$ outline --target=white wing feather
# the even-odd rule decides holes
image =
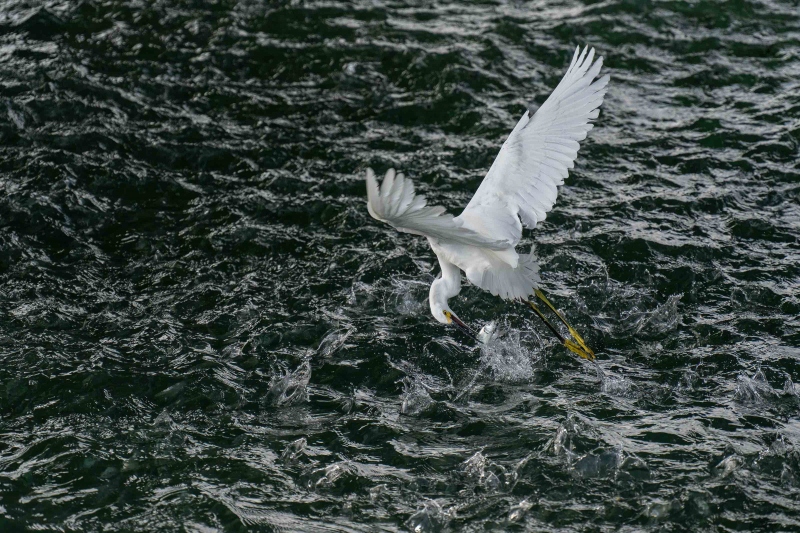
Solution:
[[[531,118],[530,111],[525,113],[505,142],[486,176],[465,210],[455,221],[463,220],[465,227],[477,229],[476,222],[489,216],[495,219],[494,227],[512,228],[495,237],[511,239],[515,245],[519,240],[522,229],[516,230],[520,218],[527,227],[533,228],[552,209],[558,194],[557,186],[562,185],[577,156],[579,144],[593,127],[590,121],[598,117],[609,79],[608,74],[593,82],[602,68],[602,56],[593,62],[594,50],[580,52],[579,46],[564,77],[545,102]]]
[[[413,183],[402,175],[391,169],[386,173],[382,185],[379,187],[373,171],[368,168],[366,174],[368,201],[368,211],[373,218],[387,223],[400,231],[430,237],[437,240],[463,244],[496,250],[501,250],[508,247],[511,243],[483,236],[462,226],[462,222],[458,221],[441,206],[427,206],[425,196],[415,195]]]

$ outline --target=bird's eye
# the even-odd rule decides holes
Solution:
[[[447,320],[448,323],[451,323],[452,321],[451,317],[451,313],[448,311],[443,311],[444,315]]]

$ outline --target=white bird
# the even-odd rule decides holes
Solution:
[[[597,118],[609,81],[608,74],[595,80],[601,70],[602,56],[594,61],[595,51],[577,48],[567,72],[550,96],[536,112],[526,111],[510,134],[474,196],[461,214],[455,217],[439,206],[427,206],[424,196],[415,194],[412,182],[390,168],[379,188],[373,169],[367,169],[366,176],[369,214],[374,218],[389,224],[400,231],[425,236],[438,259],[443,273],[431,284],[429,299],[431,312],[436,320],[445,324],[454,323],[474,338],[474,332],[449,309],[448,300],[460,293],[462,270],[471,283],[504,299],[522,301],[530,306],[566,347],[584,358],[593,359],[594,353],[541,292],[539,270],[532,253],[520,255],[515,248],[521,238],[523,225],[533,229],[552,208],[569,169],[573,168],[579,146],[593,126],[590,121]],[[543,301],[567,327],[575,341],[563,337],[530,299],[534,295]]]

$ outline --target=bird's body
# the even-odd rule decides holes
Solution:
[[[506,299],[520,299],[532,294],[537,287],[540,280],[538,273],[538,265],[531,254],[520,256],[513,247],[497,250],[492,250],[475,246],[436,240],[429,238],[429,242],[440,263],[442,273],[441,280],[446,281],[447,287],[454,287],[445,294],[448,299],[458,295],[461,283],[461,270],[465,273],[467,279],[474,285]],[[432,290],[430,296],[431,308],[435,318],[441,322],[447,323],[446,317],[441,313],[435,313],[434,305],[439,299],[438,294]]]
[[[367,170],[368,209],[372,216],[391,225],[400,231],[426,236],[440,263],[442,274],[432,283],[429,300],[432,314],[438,322],[463,324],[448,307],[448,300],[460,292],[462,270],[471,283],[504,299],[528,302],[531,296],[537,295],[555,311],[538,289],[540,280],[538,266],[531,254],[520,255],[515,249],[521,238],[523,225],[531,228],[544,219],[555,203],[558,192],[574,163],[581,140],[585,138],[599,112],[609,79],[607,75],[595,81],[602,65],[602,58],[594,60],[594,51],[576,49],[571,65],[557,87],[536,113],[525,112],[509,136],[476,193],[462,213],[455,218],[440,207],[428,207],[423,196],[415,195],[413,183],[390,168],[379,188],[372,169]]]

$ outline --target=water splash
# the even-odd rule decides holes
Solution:
[[[725,478],[732,474],[741,468],[744,463],[743,458],[736,454],[733,454],[726,457],[713,467],[713,470],[717,478]]]
[[[522,520],[527,513],[534,505],[527,499],[525,499],[510,508],[508,515],[508,522],[518,522]]]
[[[467,477],[479,479],[483,478],[485,474],[485,468],[487,459],[482,452],[478,451],[464,462],[462,465],[462,470]]]
[[[355,331],[353,327],[348,328],[336,329],[329,332],[320,343],[317,349],[317,353],[323,358],[329,357],[344,347],[347,340],[352,336]]]
[[[622,285],[610,279],[607,272],[603,271],[601,280],[594,280],[589,283],[588,288],[604,300],[601,313],[595,311],[594,318],[596,326],[605,331],[616,336],[640,335],[660,335],[676,328],[680,321],[679,305],[682,299],[683,294],[674,294],[669,296],[665,302],[660,303],[646,291],[636,290],[630,287]],[[648,347],[643,345],[643,352],[647,353]]]
[[[599,364],[596,367],[597,376],[600,382],[600,387],[601,391],[609,395],[627,398],[631,398],[636,396],[637,392],[635,387],[631,380],[623,376],[618,375],[603,371]]]
[[[349,462],[345,461],[341,461],[310,471],[307,475],[306,485],[309,490],[323,489],[332,487],[337,481],[346,476],[355,473]]]
[[[752,466],[760,472],[778,481],[782,486],[791,487],[797,485],[797,479],[796,472],[800,470],[800,451],[794,443],[782,433],[777,433],[767,447],[759,453],[757,457],[753,462]]]
[[[576,458],[576,454],[573,450],[575,446],[575,442],[586,429],[584,424],[575,413],[570,413],[557,429],[554,435],[545,446],[545,450],[551,451],[553,455],[564,457],[569,464]]]
[[[682,373],[677,385],[676,386],[676,390],[683,392],[689,392],[693,390],[700,381],[700,375],[696,370],[692,369],[685,369]]]
[[[504,484],[504,480],[507,476],[504,468],[488,460],[482,452],[479,451],[462,463],[461,470],[465,477],[471,481],[486,488],[490,491],[498,491]]]
[[[164,427],[170,430],[174,430],[178,428],[178,426],[172,417],[169,413],[165,408],[155,419],[153,422],[153,426],[160,427]]]
[[[288,444],[282,453],[280,459],[286,463],[291,463],[296,461],[305,453],[307,445],[307,441],[305,437],[302,437]]]
[[[442,531],[445,528],[452,517],[451,513],[444,510],[442,506],[437,502],[433,500],[429,500],[424,503],[423,508],[414,513],[405,523],[409,530],[415,533],[433,533]]]
[[[796,385],[788,374],[787,374],[785,378],[784,386],[783,391],[784,389],[784,394],[800,399],[800,388]]]
[[[652,310],[641,310],[640,306],[648,305],[646,303],[636,304],[629,309],[622,312],[620,316],[621,321],[618,325],[618,331],[628,334],[639,334],[644,331],[655,334],[663,333],[672,329],[676,326],[680,318],[678,308],[682,295],[678,294],[669,296],[666,302],[659,304]]]
[[[646,322],[642,327],[647,327],[656,333],[663,333],[674,329],[680,319],[680,314],[678,308],[680,302],[683,296],[682,294],[673,294],[668,297],[667,301],[660,305],[648,315]],[[642,331],[640,327],[637,331]]]
[[[623,455],[622,450],[618,448],[605,450],[598,453],[588,454],[575,461],[573,465],[574,472],[580,477],[588,478],[599,477],[604,477],[615,473],[621,465],[623,461]]]
[[[427,389],[421,381],[407,376],[403,381],[403,387],[402,400],[400,412],[405,415],[414,416],[423,412],[434,403]]]
[[[514,383],[529,381],[534,377],[536,365],[543,359],[542,352],[533,349],[522,342],[520,332],[516,330],[511,330],[503,332],[494,326],[485,334],[491,341],[480,346],[482,366],[488,370],[490,376],[493,380]],[[531,341],[530,335],[526,334],[526,343]]]
[[[297,404],[306,401],[308,398],[307,388],[311,377],[311,365],[309,361],[304,361],[299,367],[292,372],[287,372],[282,376],[275,378],[270,386],[269,397],[276,406],[284,406]]]
[[[752,378],[746,376],[741,373],[737,378],[737,382],[734,394],[734,399],[739,402],[745,404],[762,404],[767,400],[776,396],[776,392],[768,382],[762,370],[758,369]]]
[[[711,0],[685,2],[520,3],[471,3],[463,10],[444,3],[405,4],[401,10],[370,2],[181,2],[63,2],[30,12],[35,2],[7,2],[2,16],[4,92],[0,123],[4,154],[0,184],[0,300],[0,421],[1,530],[209,530],[331,531],[397,530],[429,498],[452,512],[449,530],[710,530],[733,522],[742,530],[781,530],[798,521],[798,346],[797,64],[798,9],[790,2],[747,2],[723,10]],[[596,317],[595,327],[582,326],[609,377],[604,394],[588,364],[576,365],[561,348],[545,361],[531,332],[519,333],[532,362],[488,358],[460,336],[449,350],[420,348],[450,332],[431,320],[425,299],[436,260],[424,238],[398,233],[368,217],[361,171],[365,165],[403,168],[432,204],[463,208],[530,95],[546,96],[570,59],[569,42],[588,33],[613,72],[607,103],[548,221],[535,229],[546,277],[572,321]],[[503,315],[516,325],[530,322],[529,312],[465,285],[454,306],[473,321]],[[655,384],[681,382],[674,403],[648,406]],[[318,472],[310,494],[298,464],[311,471],[348,460],[352,473]],[[467,477],[458,466],[480,449],[486,460],[481,477]],[[733,453],[742,457],[742,468],[718,479],[713,469]],[[619,447],[624,458],[614,472],[593,461]],[[423,383],[426,393],[400,392],[404,375]],[[535,504],[517,522],[506,518],[520,500]],[[774,391],[749,384],[759,364]],[[681,379],[681,373],[703,361],[703,379]],[[303,436],[306,450],[287,463],[296,450],[286,445]],[[468,400],[452,402],[476,373]],[[312,371],[307,382],[297,370],[307,356]],[[535,457],[522,468],[508,466],[530,452]],[[498,495],[515,473],[515,491]]]
[[[644,514],[651,520],[658,521],[668,518],[672,514],[678,512],[681,508],[680,503],[675,500],[670,500],[666,501],[662,500],[657,500],[648,504]]]
[[[395,312],[401,315],[416,315],[425,312],[427,307],[427,292],[431,283],[416,279],[412,280],[393,277],[391,280],[391,286],[388,292],[389,294],[387,300],[393,302],[393,307]]]
[[[371,501],[374,502],[378,501],[388,488],[386,484],[379,484],[374,486],[369,489],[369,496]]]

